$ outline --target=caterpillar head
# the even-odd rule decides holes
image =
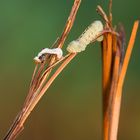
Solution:
[[[92,28],[94,28],[94,29],[97,33],[96,32],[97,35],[102,32],[104,28],[102,22],[99,20],[97,20],[92,23]],[[103,36],[99,36],[101,37],[97,38],[98,43],[99,42],[103,41]]]

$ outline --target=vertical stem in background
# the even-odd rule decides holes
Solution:
[[[121,71],[119,77],[118,82],[116,86],[116,90],[114,94],[114,97],[112,103],[112,110],[111,114],[112,118],[111,118],[110,135],[109,140],[117,140],[118,127],[119,123],[120,110],[121,102],[122,94],[122,90],[123,86],[126,73],[130,59],[131,55],[135,40],[137,31],[138,29],[139,21],[135,21],[131,35],[127,50],[126,51],[125,57],[124,60]]]
[[[102,87],[103,97],[103,134],[104,140],[107,140],[108,139],[109,127],[109,119],[107,113],[108,106],[109,96],[109,92],[111,80],[111,76],[110,72],[111,73],[112,57],[112,34],[110,33],[108,33],[104,35],[104,37],[102,49],[102,78],[103,76],[102,81],[103,81],[102,83],[103,89]]]
[[[103,68],[102,66],[103,74],[103,139],[106,140],[117,140],[118,127],[119,123],[120,109],[121,104],[122,90],[124,82],[124,80],[128,66],[134,43],[136,36],[137,31],[139,23],[139,21],[136,21],[134,24],[132,32],[126,53],[124,59],[123,64],[121,64],[121,54],[123,53],[121,47],[123,46],[118,46],[117,41],[117,36],[114,36],[110,34],[106,34],[104,38],[102,49],[103,63]],[[109,54],[111,53],[112,55]]]
[[[111,33],[107,33],[104,35],[104,39],[102,45],[102,82],[103,110],[103,140],[117,140],[117,136],[119,120],[120,109],[121,103],[122,89],[124,81],[125,76],[127,69],[130,57],[134,43],[138,27],[139,21],[135,21],[131,36],[126,53],[124,60],[123,59],[124,50],[123,50],[125,42],[124,43],[125,39],[123,29],[119,34],[119,36],[115,36]],[[112,0],[110,0],[109,5],[109,16],[107,16],[103,9],[99,6],[97,7],[97,11],[102,17],[105,21],[106,23],[105,28],[109,29],[110,31],[114,31],[112,24]]]
[[[109,129],[108,136],[108,140],[116,140],[111,138],[112,133],[111,131],[112,119],[113,115],[112,117],[113,107],[114,96],[115,97],[116,88],[118,81],[120,66],[120,60],[121,56],[120,58],[121,55],[120,48],[117,44],[117,40],[116,37],[114,37],[113,46],[112,45],[113,49],[113,54],[114,58],[112,64],[112,79],[110,85],[109,97],[108,101],[108,105],[107,114],[109,121]]]

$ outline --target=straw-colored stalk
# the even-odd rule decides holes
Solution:
[[[127,69],[130,58],[134,44],[138,27],[139,23],[139,21],[135,21],[130,39],[125,55],[124,59],[123,57],[124,53],[123,48],[124,43],[123,41],[125,40],[124,31],[121,31],[118,35],[113,35],[111,32],[104,35],[104,39],[102,43],[102,82],[103,102],[103,140],[117,140],[118,127],[119,123],[120,110],[121,102],[122,90]],[[112,28],[112,15],[111,11],[112,5],[112,0],[110,0],[109,7],[109,16],[106,15],[106,14],[100,6],[97,7],[97,10],[101,16],[102,16],[106,23],[105,28],[112,31],[112,32],[116,30]]]

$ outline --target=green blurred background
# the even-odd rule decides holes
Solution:
[[[9,127],[22,105],[27,94],[30,81],[34,66],[33,58],[42,48],[51,46],[57,37],[60,36],[72,6],[74,0],[1,0],[0,3],[0,140],[4,136]],[[54,82],[26,122],[25,129],[18,139],[21,140],[91,140],[101,140],[101,121],[102,117],[101,108],[101,50],[99,43],[91,44],[86,51],[80,54],[74,59]],[[123,98],[119,130],[119,140],[140,140],[140,85],[139,87],[140,79],[140,43],[138,37],[140,33],[138,34],[132,57],[125,81],[125,84],[123,92]],[[107,12],[108,0],[83,0],[81,5],[74,25],[63,49],[65,49],[68,43],[78,37],[81,33],[90,23],[96,19],[100,19],[95,9],[98,4],[101,4]],[[126,29],[127,37],[127,41],[128,41],[134,20],[139,19],[140,7],[139,9],[140,1],[138,0],[113,0],[113,21],[115,26],[119,21],[123,23]]]

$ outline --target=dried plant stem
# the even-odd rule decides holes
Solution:
[[[118,34],[123,36],[116,36],[111,33],[107,33],[104,35],[104,39],[102,45],[102,73],[103,99],[103,140],[117,140],[118,126],[119,122],[120,108],[121,104],[122,90],[127,69],[130,58],[132,51],[137,31],[139,23],[139,21],[135,21],[134,25],[130,39],[127,50],[125,56],[124,60],[123,57],[123,50],[125,37],[122,35],[124,35],[124,31],[120,32],[123,34]],[[106,28],[110,30],[113,30],[112,25],[112,0],[110,0],[109,7],[109,16],[108,18],[106,14],[101,7],[102,6],[98,6],[97,9],[99,13],[105,21],[106,23]]]
[[[37,97],[36,95],[34,98],[33,97],[27,107],[23,111],[20,115],[21,115],[20,118],[19,122],[20,120],[20,122],[17,126],[16,124],[14,129],[15,131],[17,133],[8,138],[12,139],[16,138],[16,137],[21,131],[22,129],[23,131],[23,127],[24,123],[30,114],[31,112],[39,101],[46,91],[50,86],[55,79],[67,65],[76,55],[77,54],[70,54],[68,58],[64,61],[54,74],[52,76],[43,88],[39,93]]]
[[[53,68],[58,64],[70,56],[70,54],[68,54],[64,57],[62,57],[62,58],[51,65],[45,70],[39,80],[39,84],[40,82],[38,89],[42,89],[41,88],[46,80],[47,78],[46,74],[49,72],[47,71],[49,71]]]
[[[67,36],[71,29],[75,20],[76,15],[80,5],[81,1],[82,0],[75,0],[71,11],[70,15],[68,19],[65,27],[60,39],[59,38],[58,45],[59,43],[58,48],[62,48],[63,44],[64,44],[65,40],[67,37]]]
[[[111,81],[109,87],[110,85],[109,91],[105,94],[108,94],[108,98],[106,98],[106,102],[105,107],[106,107],[104,113],[104,140],[109,140],[110,135],[111,131],[110,133],[110,128],[112,116],[111,114],[112,110],[112,104],[114,96],[115,90],[116,92],[116,87],[118,80],[119,73],[120,67],[120,52],[119,48],[117,48],[115,39],[113,42],[113,47],[115,47],[116,45],[116,50],[113,51],[113,54],[114,58],[112,66],[113,67],[112,70],[112,76]]]
[[[77,54],[71,54],[61,65],[51,77],[44,87],[43,88],[39,93],[38,96],[37,95],[31,104],[28,108],[25,114],[23,119],[22,120],[20,124],[22,126],[29,115],[39,101],[46,91],[50,86],[55,79],[67,65],[76,55]]]
[[[132,52],[132,51],[134,44],[137,32],[139,24],[139,23],[138,19],[137,21],[135,21],[131,35],[127,50],[125,55],[124,60],[122,67],[122,68],[119,79],[117,91],[118,91],[121,86],[122,88],[122,86],[124,82],[124,80],[128,66]]]
[[[111,113],[112,118],[111,118],[110,135],[109,140],[117,140],[118,125],[119,123],[120,108],[121,104],[122,90],[124,82],[124,80],[128,66],[131,55],[135,40],[137,31],[138,29],[139,21],[135,21],[132,32],[128,46],[125,56],[121,71],[119,76],[118,83],[116,87],[116,92],[113,94],[115,94],[113,98],[112,107],[112,115]]]
[[[109,3],[109,20],[111,26],[112,24],[112,0],[110,0]]]
[[[104,130],[103,134],[104,140],[107,140],[107,138],[109,134],[109,118],[108,111],[110,94],[109,95],[111,80],[111,75],[112,77],[111,73],[112,67],[111,69],[112,63],[112,51],[113,37],[112,39],[113,35],[110,33],[106,34],[105,33],[105,38],[103,42],[102,55],[103,59],[101,60],[103,61],[102,64],[103,64],[102,67],[103,75],[102,73],[103,81],[102,79],[103,83],[103,117],[104,115],[103,120],[103,132]]]
[[[68,57],[69,57],[70,54],[66,55],[65,57],[63,57],[51,65],[45,70],[41,76],[38,81],[38,86],[36,92],[34,93],[34,97],[36,93],[37,95],[38,93],[44,85],[44,84],[48,77],[50,73],[50,69],[51,71],[52,69],[53,68],[58,64],[64,60]],[[30,94],[30,91],[25,102],[25,106],[24,104],[25,107],[27,103],[28,104],[32,96],[33,96],[32,91]]]
[[[108,92],[108,88],[110,81],[110,77],[111,79],[110,74],[111,70],[112,56],[112,34],[110,33],[106,34],[105,33],[104,38],[105,38],[103,42],[102,54],[103,58],[103,95],[107,94],[105,93]]]
[[[31,112],[44,94],[45,92],[49,87],[55,79],[59,74],[65,67],[74,57],[77,54],[70,54],[63,59],[57,62],[55,56],[51,56],[47,62],[48,62],[48,66],[45,72],[44,70],[46,62],[40,65],[39,69],[37,64],[37,66],[36,66],[33,74],[32,79],[30,86],[29,94],[28,94],[23,107],[21,111],[17,116],[15,120],[7,133],[3,140],[14,140],[23,129],[24,128],[23,126],[26,119],[27,119]],[[63,45],[73,25],[77,12],[81,2],[81,0],[75,0],[69,17],[67,21],[66,25],[62,34],[58,42],[56,47],[62,48]],[[53,67],[56,66],[59,62],[63,61],[64,59],[64,61],[58,69],[54,74],[48,81],[45,86],[44,84],[49,76],[51,72]],[[44,87],[42,86],[44,85]]]
[[[101,17],[105,20],[107,27],[110,27],[110,23],[108,18],[106,14],[100,5],[97,6],[97,11]]]
[[[117,140],[118,126],[119,122],[120,108],[121,104],[122,90],[124,82],[124,80],[128,66],[134,43],[136,36],[137,31],[139,23],[139,21],[136,21],[134,24],[132,32],[126,53],[122,64],[121,57],[122,53],[121,46],[118,46],[117,41],[117,37],[110,33],[112,39],[110,39],[109,40],[109,36],[105,35],[107,37],[104,39],[103,46],[104,48],[102,48],[103,54],[103,110],[103,124],[104,132],[103,139],[106,140]],[[108,54],[111,54],[105,50],[107,49],[104,49],[108,46],[110,46],[112,51],[112,57]],[[111,67],[107,66],[111,64]],[[112,44],[111,45],[111,40],[112,40]],[[106,56],[107,54],[108,56],[108,57]]]

